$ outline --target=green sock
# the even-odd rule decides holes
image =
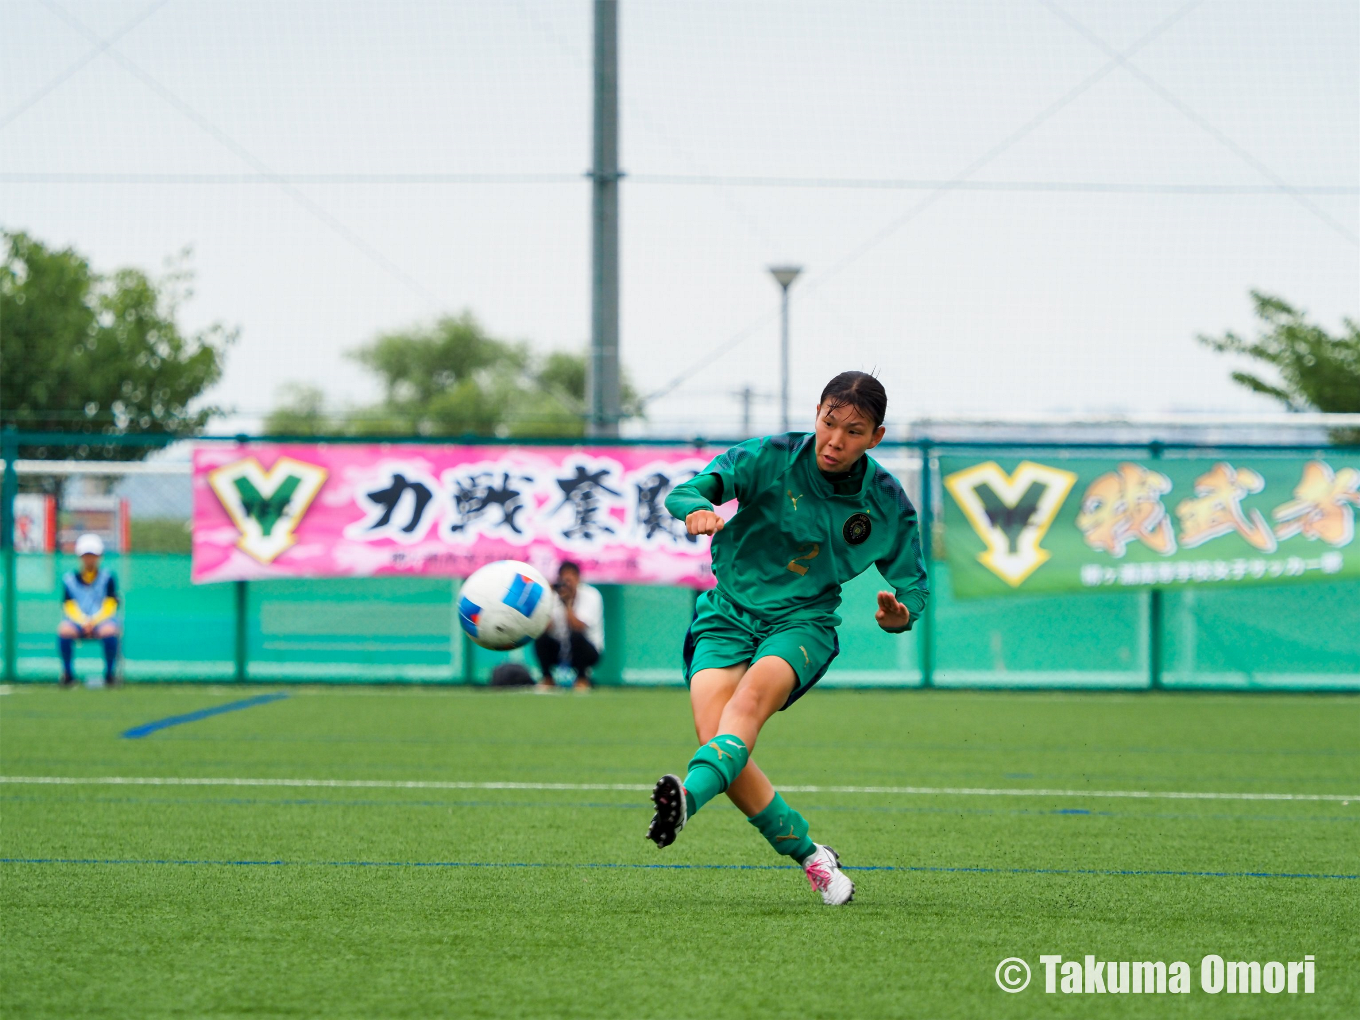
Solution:
[[[757,815],[748,819],[761,833],[777,853],[791,857],[800,863],[816,851],[815,843],[808,836],[808,823],[799,812],[787,805],[780,794],[776,792],[771,803]]]
[[[730,734],[719,734],[712,740],[700,747],[689,762],[688,773],[683,783],[687,794],[687,814],[691,816],[710,800],[727,790],[731,783],[744,768],[749,758],[748,750],[742,739]]]

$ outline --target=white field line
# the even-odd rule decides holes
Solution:
[[[651,784],[556,783],[499,781],[425,781],[318,779],[296,778],[0,776],[0,783],[55,785],[201,786],[467,790],[594,791],[651,791]],[[884,794],[889,795],[1111,798],[1197,800],[1349,802],[1360,801],[1360,795],[1297,793],[997,788],[924,787],[911,786],[782,786],[781,790],[797,793]]]

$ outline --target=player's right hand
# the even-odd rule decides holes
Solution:
[[[687,515],[686,522],[688,534],[693,535],[712,535],[723,529],[725,521],[716,512],[709,510],[697,510]]]

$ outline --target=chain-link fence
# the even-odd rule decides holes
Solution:
[[[158,450],[142,461],[7,460],[3,647],[6,680],[45,681],[57,678],[56,626],[61,617],[62,575],[76,566],[72,548],[76,535],[90,530],[102,535],[124,599],[123,674],[128,681],[236,681],[486,683],[494,666],[507,657],[523,660],[525,652],[493,653],[470,644],[457,623],[458,579],[426,577],[260,580],[195,585],[190,581],[192,497],[189,451],[182,445]],[[1002,598],[957,599],[945,557],[951,537],[944,529],[939,454],[964,448],[924,440],[882,447],[874,454],[904,485],[930,533],[931,609],[909,635],[884,635],[872,619],[879,578],[873,569],[845,586],[839,655],[823,683],[848,686],[1204,687],[1320,689],[1360,689],[1360,582],[1331,579],[1289,587],[1160,586],[1145,590]],[[595,674],[602,683],[680,684],[680,645],[696,593],[683,587],[605,586],[606,653]],[[1055,461],[1091,454],[1089,449],[1037,444],[1023,449]],[[1208,458],[1215,452],[1185,444],[1165,457]],[[994,445],[967,448],[981,457],[1018,453]],[[80,672],[95,673],[100,663],[93,655],[76,660]],[[1255,457],[1279,456],[1266,447],[1252,447]],[[1122,449],[1121,456],[1147,456],[1148,449]]]

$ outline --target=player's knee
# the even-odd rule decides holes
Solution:
[[[119,626],[115,623],[109,622],[100,625],[96,630],[96,635],[100,638],[119,637],[121,633]]]
[[[744,719],[757,719],[763,722],[768,713],[765,709],[765,702],[769,700],[764,691],[754,684],[743,684],[733,695],[726,706],[725,713]]]
[[[58,626],[57,631],[59,637],[66,638],[73,638],[79,636],[79,631],[74,625],[66,621],[62,621]]]

